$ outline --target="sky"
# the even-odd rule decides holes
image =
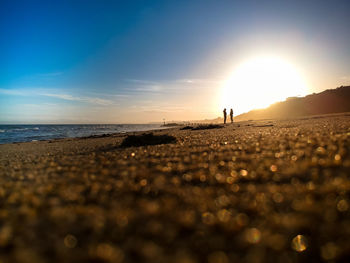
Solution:
[[[250,1],[216,0],[137,1],[77,0],[62,1],[0,0],[0,123],[141,123],[177,120],[192,120],[211,119],[222,115],[222,98],[238,97],[243,88],[236,85],[226,88],[238,66],[259,57],[277,57],[291,65],[305,85],[307,94],[350,84],[350,0],[271,1],[263,0]],[[232,104],[235,115],[251,109],[255,106],[243,101]],[[257,85],[256,90],[245,92],[252,95],[265,93],[266,98],[273,96],[263,86]],[[280,89],[290,96],[304,95],[286,85],[281,84]],[[245,72],[243,77],[255,79],[255,73]]]

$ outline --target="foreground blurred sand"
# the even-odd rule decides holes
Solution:
[[[324,261],[347,262],[350,252],[350,116],[344,114],[284,121],[246,122],[209,130],[186,130],[172,129],[154,132],[154,134],[168,134],[177,137],[177,143],[141,147],[119,148],[120,144],[126,135],[117,134],[105,137],[72,139],[0,145],[0,262],[204,262],[215,263],[238,262],[317,262]]]

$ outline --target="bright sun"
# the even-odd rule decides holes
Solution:
[[[233,72],[233,73],[225,83],[222,89],[222,108],[233,109],[234,111],[234,116],[248,111],[254,109],[264,108],[275,102],[282,101],[288,97],[297,96],[303,96],[307,94],[307,88],[301,76],[293,66],[282,59],[274,57],[257,57],[239,65]]]

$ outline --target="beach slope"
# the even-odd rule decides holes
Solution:
[[[122,142],[129,134],[117,134],[105,136],[0,145],[0,262],[7,262],[224,262],[313,262],[328,261],[345,262],[350,255],[350,115],[344,114],[333,116],[323,116],[292,120],[243,122],[210,129],[186,129],[176,128],[152,132],[154,136],[163,135],[176,139],[161,141],[153,140],[153,145],[133,146]]]

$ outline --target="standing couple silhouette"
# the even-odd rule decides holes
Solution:
[[[226,120],[227,116],[226,108],[225,107],[223,111],[224,117],[224,124],[226,124]],[[231,107],[230,111],[230,115],[231,123],[233,123],[233,110]]]

